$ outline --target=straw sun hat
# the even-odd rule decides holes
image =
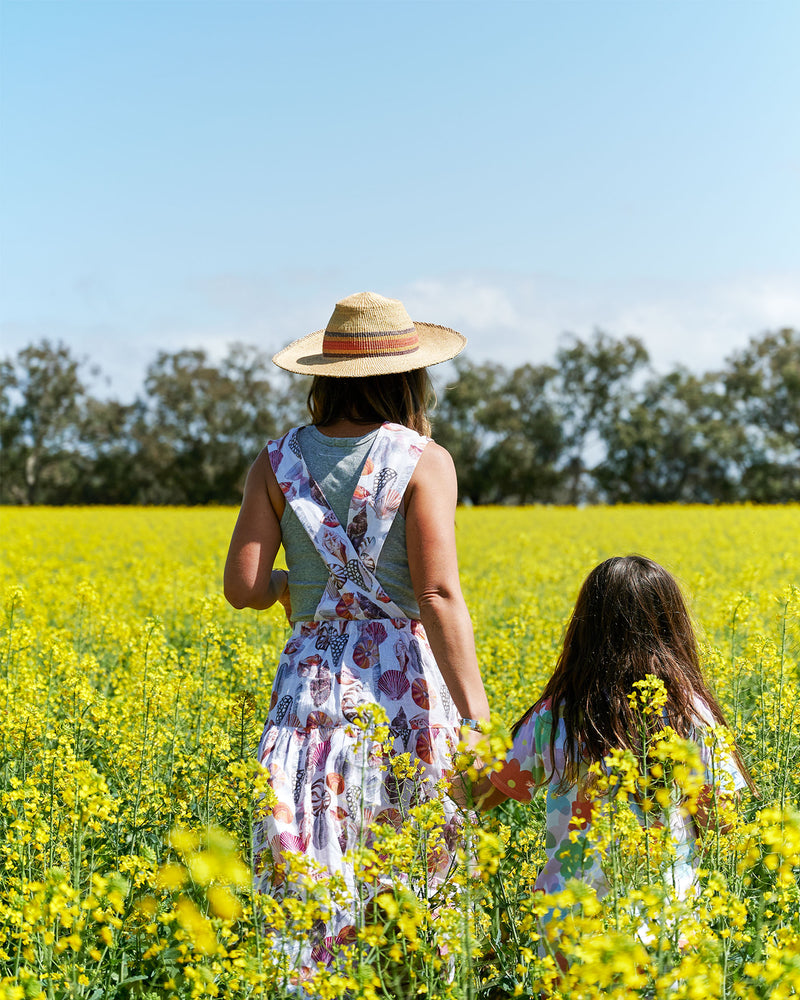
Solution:
[[[460,333],[445,327],[411,321],[401,301],[368,292],[353,295],[338,302],[326,327],[295,341],[273,356],[273,362],[283,369],[297,373],[338,377],[366,376],[404,372],[436,364],[454,358],[465,347],[466,339]]]

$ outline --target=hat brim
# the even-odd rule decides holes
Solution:
[[[383,356],[335,357],[323,355],[322,349],[325,330],[319,330],[295,341],[274,355],[272,360],[278,367],[294,373],[340,377],[359,377],[403,372],[434,365],[452,359],[461,352],[466,344],[466,338],[455,330],[437,325],[414,322],[419,341],[419,347],[407,354]]]

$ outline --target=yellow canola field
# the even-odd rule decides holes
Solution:
[[[509,726],[535,699],[554,664],[564,624],[586,572],[608,555],[642,552],[667,566],[681,581],[695,613],[708,672],[762,793],[761,801],[743,798],[731,831],[709,838],[699,900],[689,909],[669,906],[657,886],[631,881],[615,895],[615,913],[575,889],[561,902],[568,973],[557,976],[557,948],[542,941],[541,912],[530,891],[543,848],[542,804],[504,806],[471,828],[472,854],[454,874],[446,905],[410,896],[382,902],[382,922],[371,916],[360,931],[358,966],[299,987],[286,963],[277,963],[264,927],[280,928],[286,938],[306,935],[316,918],[310,901],[305,911],[276,913],[249,892],[248,844],[265,788],[253,756],[267,710],[273,671],[288,631],[281,610],[236,612],[221,597],[222,567],[236,512],[230,509],[92,508],[0,510],[4,555],[0,575],[4,604],[0,649],[0,803],[0,997],[170,998],[314,995],[478,997],[532,996],[543,986],[564,997],[782,997],[800,991],[800,833],[799,578],[800,506],[779,507],[501,508],[459,509],[457,523],[461,574],[494,717]],[[415,859],[424,818],[416,817],[390,849]]]

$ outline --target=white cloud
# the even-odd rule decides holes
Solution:
[[[414,319],[456,327],[468,337],[467,355],[475,361],[491,360],[507,365],[551,362],[566,331],[585,338],[597,327],[614,336],[632,335],[644,340],[656,367],[663,370],[680,363],[698,371],[713,369],[760,331],[788,326],[800,328],[800,274],[744,274],[710,281],[628,280],[601,282],[497,271],[423,277],[385,292],[401,298]],[[185,311],[174,301],[169,315],[137,322],[132,316],[89,324],[44,321],[5,324],[0,331],[3,356],[45,337],[64,341],[78,356],[86,355],[103,370],[110,383],[97,389],[130,400],[141,388],[145,369],[159,351],[202,346],[217,360],[234,340],[254,344],[270,353],[296,338],[324,325],[336,300],[352,292],[361,282],[342,272],[269,278],[252,275],[226,275],[198,282],[186,290]]]
[[[523,326],[523,317],[517,312],[506,289],[477,278],[462,276],[450,285],[434,279],[424,279],[413,282],[402,296],[408,312],[420,322],[437,322],[443,325],[459,326],[468,325],[478,330],[495,333],[498,329],[517,330]],[[447,315],[447,321],[433,317]]]
[[[490,275],[460,275],[416,282],[408,287],[407,298],[410,311],[424,319],[457,327],[468,336],[468,354],[477,360],[492,359],[505,364],[551,361],[564,332],[586,337],[597,327],[614,336],[637,336],[645,343],[657,368],[665,369],[679,363],[699,371],[721,365],[731,352],[745,345],[752,335],[783,326],[800,327],[800,275],[745,275],[713,281],[632,280],[600,283],[537,275]]]

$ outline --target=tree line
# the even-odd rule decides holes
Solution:
[[[460,500],[467,503],[645,503],[784,502],[800,500],[800,332],[789,328],[764,333],[730,356],[719,370],[698,375],[681,366],[662,374],[654,370],[642,341],[632,337],[616,338],[598,330],[588,339],[569,337],[557,351],[553,364],[507,367],[458,358],[438,391],[438,404],[433,413],[433,436],[452,453],[459,475]],[[63,345],[44,340],[0,361],[0,502],[7,504],[237,504],[247,469],[266,441],[305,419],[308,379],[275,371],[267,354],[250,345],[232,344],[222,361],[214,364],[204,350],[161,351],[147,368],[142,390],[131,404],[97,397],[89,390],[97,371]]]

